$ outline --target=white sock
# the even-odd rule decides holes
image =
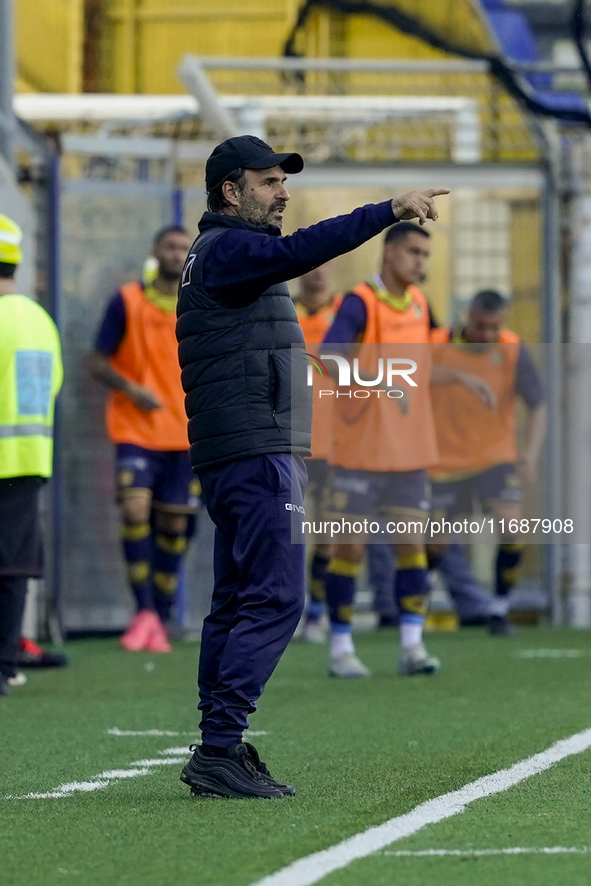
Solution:
[[[490,609],[492,615],[502,617],[507,617],[510,607],[509,595],[505,596],[493,596],[491,599],[491,605]]]
[[[331,657],[334,658],[349,654],[353,654],[355,650],[352,638],[351,630],[344,632],[331,632]]]
[[[416,645],[422,642],[423,622],[415,623],[416,622],[408,623],[403,621],[400,625],[400,636],[402,648],[407,649]]]

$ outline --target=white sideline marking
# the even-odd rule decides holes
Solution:
[[[193,732],[182,732],[154,729],[152,729],[141,731],[121,730],[116,727],[113,727],[106,730],[109,735],[129,737],[142,736],[173,737],[181,735],[193,735]]]
[[[135,761],[131,765],[146,767],[150,768],[156,766],[180,764],[186,762],[186,758],[169,758],[165,759],[150,759]]]
[[[408,813],[398,816],[347,839],[327,849],[309,855],[256,882],[253,886],[310,886],[334,871],[348,866],[351,862],[368,856],[399,840],[416,833],[427,825],[436,823],[463,812],[468,805],[475,801],[507,790],[520,782],[548,769],[560,760],[587,750],[591,745],[591,727],[557,742],[549,748],[508,768],[480,778],[459,789],[422,803]]]
[[[122,737],[155,736],[156,737],[175,737],[183,735],[195,736],[195,731],[175,731],[152,729],[140,731],[126,730],[121,730],[117,727],[113,727],[106,730],[107,734]],[[247,732],[247,737],[259,737],[268,735],[267,731],[253,731]],[[194,743],[200,743],[199,740]]]
[[[473,850],[455,850],[435,849],[415,851],[406,850],[394,851],[385,851],[381,854],[385,856],[402,857],[443,857],[447,856],[460,857],[472,857],[529,854],[587,854],[591,851],[591,847],[558,847],[528,848],[517,847],[501,849]]]
[[[182,755],[186,755],[190,753],[187,747],[174,747],[165,749],[158,752],[159,754],[164,755],[175,756]]]
[[[45,799],[61,799],[77,792],[90,792],[108,787],[111,784],[123,779],[140,777],[149,774],[151,769],[156,766],[179,764],[185,762],[186,757],[169,757],[165,759],[151,759],[134,761],[130,764],[131,768],[105,771],[85,782],[74,782],[60,785],[52,791],[39,793],[32,792],[22,796],[6,796],[6,800]]]
[[[90,792],[107,787],[113,781],[117,781],[124,778],[130,778],[146,775],[150,772],[148,768],[142,768],[139,769],[114,770],[102,773],[94,777],[90,781],[67,783],[62,785],[50,792],[36,793],[30,793],[19,797],[9,796],[5,798],[14,800],[33,799],[50,799],[67,797],[76,792]]]
[[[520,651],[515,653],[515,657],[527,659],[544,658],[554,659],[567,658],[579,658],[588,654],[587,652],[579,649],[562,649],[540,648],[534,648]]]

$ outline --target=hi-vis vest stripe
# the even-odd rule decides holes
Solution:
[[[49,477],[52,472],[54,403],[62,382],[63,372],[58,332],[49,315],[31,299],[20,295],[0,296],[0,478],[27,476]]]
[[[51,437],[53,432],[53,429],[40,423],[26,424],[0,425],[0,438],[31,436],[37,435]]]

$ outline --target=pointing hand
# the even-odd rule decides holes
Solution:
[[[433,197],[450,194],[450,190],[446,188],[441,189],[428,189],[422,192],[416,191],[412,191],[400,197],[393,198],[392,203],[392,208],[394,215],[397,220],[407,220],[418,218],[421,226],[429,219],[434,221],[438,219],[438,214]]]

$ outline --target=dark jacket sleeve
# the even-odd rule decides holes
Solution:
[[[439,328],[440,324],[438,322],[432,309],[430,304],[428,304],[429,320],[429,325],[430,329],[434,329]]]
[[[364,333],[367,321],[367,312],[365,303],[361,297],[352,292],[346,294],[343,300],[332,325],[326,333],[323,344],[352,344],[360,340]]]
[[[326,220],[288,236],[275,236],[237,228],[229,228],[216,241],[205,257],[203,267],[203,282],[210,295],[239,303],[265,290],[272,285],[295,278],[341,254],[347,253],[378,234],[395,221],[390,201],[378,204],[370,204],[355,210],[350,214]]]
[[[126,318],[125,305],[121,294],[118,290],[112,297],[108,304],[99,329],[95,339],[95,349],[105,356],[112,356],[118,349],[123,339],[126,329]]]

